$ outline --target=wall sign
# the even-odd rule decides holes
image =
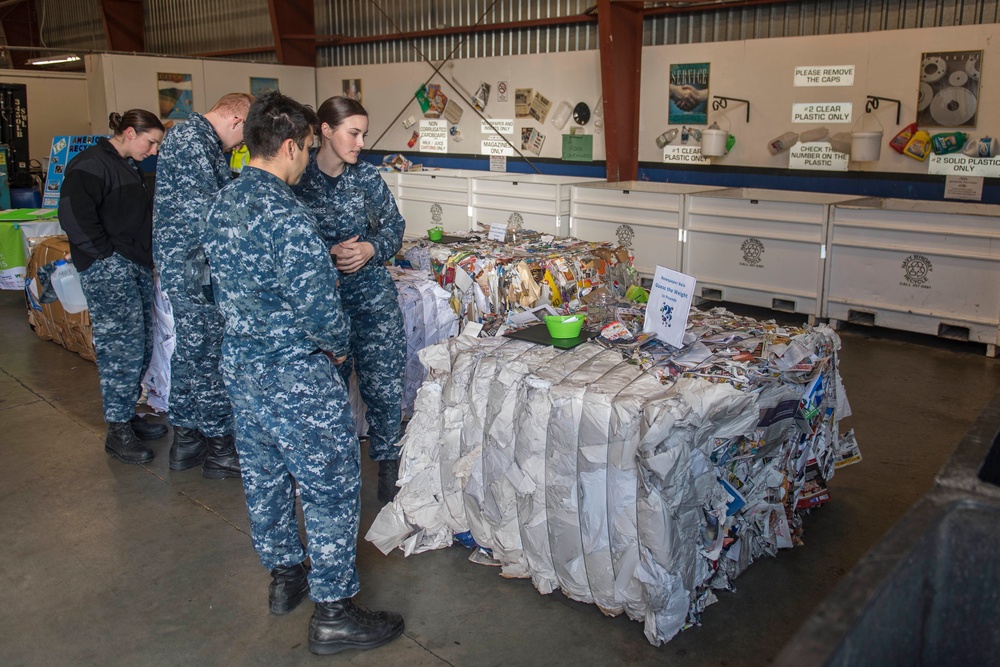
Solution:
[[[803,143],[795,143],[790,150],[789,157],[789,169],[837,171],[848,171],[849,155],[834,151],[830,144],[825,142],[813,142]]]
[[[514,156],[514,150],[510,143],[506,141],[501,137],[497,135],[492,135],[482,140],[482,150],[480,154],[494,156]]]
[[[421,152],[444,153],[448,153],[448,122],[444,120],[420,120],[419,145],[418,150]]]
[[[792,123],[851,123],[852,117],[853,103],[797,103],[792,105]]]
[[[852,86],[854,83],[855,65],[845,65],[843,66],[809,66],[795,67],[794,74],[794,87]]]
[[[663,163],[668,163],[677,164],[681,163],[688,164],[699,164],[706,165],[711,164],[710,160],[706,157],[702,155],[701,147],[697,145],[668,145],[664,147],[663,158]]]
[[[514,135],[514,119],[490,119],[489,123],[481,119],[480,121],[482,134],[487,135],[499,133],[505,135]],[[492,128],[489,126],[492,124]]]
[[[933,154],[928,159],[928,173],[934,175],[958,175],[995,178],[1000,176],[1000,157],[988,158],[971,157],[960,154],[939,155]]]

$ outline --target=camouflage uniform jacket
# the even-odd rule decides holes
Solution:
[[[201,242],[207,205],[215,194],[233,179],[224,153],[222,142],[209,122],[201,114],[193,113],[187,121],[168,132],[160,149],[157,165],[153,218],[155,258],[162,288],[170,294],[184,295],[198,304],[207,301],[201,286],[208,283],[209,269]]]
[[[349,323],[340,307],[337,285],[339,275],[333,264],[328,247],[318,234],[313,216],[295,197],[287,184],[268,172],[248,166],[239,178],[219,192],[208,209],[205,247],[213,267],[213,285],[217,301],[226,321],[222,367],[225,373],[247,373],[260,378],[268,369],[284,365],[320,350],[341,356],[349,350]]]
[[[351,274],[342,274],[341,293],[347,307],[356,307],[366,303],[373,307],[384,306],[383,301],[396,301],[396,294],[385,265],[401,248],[405,222],[387,185],[374,166],[366,162],[347,164],[334,189],[321,171],[316,161],[315,151],[301,180],[293,189],[316,218],[320,233],[329,247],[357,235],[359,240],[371,243],[374,249],[374,255],[363,268]]]

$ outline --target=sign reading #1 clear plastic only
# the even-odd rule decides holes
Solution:
[[[664,147],[663,158],[663,163],[682,164],[701,164],[705,165],[712,164],[710,160],[702,154],[700,145],[668,145]]]

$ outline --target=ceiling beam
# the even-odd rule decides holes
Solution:
[[[607,181],[614,182],[636,180],[638,173],[639,100],[640,102],[641,55],[643,32],[643,10],[641,4],[598,0],[598,18],[602,91],[604,108]]]
[[[145,53],[144,38],[144,14],[142,0],[101,0],[100,5],[102,21],[109,50],[114,51],[141,53]]]
[[[307,34],[315,34],[315,23],[314,0],[268,0],[275,50],[279,64],[316,67],[316,42],[312,39],[302,39],[298,35]]]

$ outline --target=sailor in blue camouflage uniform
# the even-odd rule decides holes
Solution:
[[[88,303],[105,417],[108,427],[104,450],[125,463],[140,464],[153,460],[154,453],[139,440],[153,440],[167,435],[166,426],[145,421],[134,413],[141,390],[141,382],[151,359],[153,305],[152,200],[137,162],[157,153],[165,128],[154,113],[136,108],[123,115],[111,113],[108,124],[114,135],[79,153],[67,166],[60,194],[59,221],[68,238],[73,265],[79,271],[81,286]]]
[[[337,289],[338,274],[326,244],[318,234],[312,214],[295,197],[289,186],[301,178],[312,142],[315,113],[276,91],[257,100],[250,109],[244,132],[251,159],[239,178],[217,194],[208,212],[204,243],[213,268],[215,295],[226,322],[223,346],[223,375],[235,411],[236,437],[254,544],[263,565],[272,571],[268,608],[277,615],[293,610],[307,594],[316,602],[308,633],[310,651],[329,655],[349,648],[374,648],[402,634],[404,620],[393,612],[370,612],[355,605],[351,599],[360,589],[355,564],[360,505],[360,453],[344,383],[334,365],[345,361],[349,347],[349,323],[341,309]],[[295,482],[300,490],[308,542],[306,550],[300,540],[295,510]]]
[[[173,440],[169,456],[169,469],[182,470],[201,465],[203,477],[214,479],[240,476],[240,465],[233,443],[232,410],[219,368],[224,320],[215,304],[210,282],[210,270],[200,240],[207,206],[211,197],[233,179],[224,153],[243,142],[243,124],[253,98],[246,93],[231,93],[224,96],[204,115],[193,113],[187,121],[168,132],[158,160],[154,209],[154,249],[161,288],[170,300],[174,321],[175,347],[170,362],[169,420],[173,427]]]
[[[341,275],[341,300],[351,322],[351,356],[360,394],[366,405],[370,457],[379,462],[378,499],[384,503],[391,501],[397,491],[402,415],[401,411],[406,342],[404,323],[397,299],[397,291],[385,264],[400,250],[405,223],[387,186],[375,167],[358,159],[368,127],[368,113],[358,101],[345,97],[326,99],[317,112],[321,125],[321,146],[311,158],[303,179],[295,188],[296,193],[310,208],[318,220],[320,233],[330,246]],[[346,365],[342,370],[348,378],[351,366]]]

